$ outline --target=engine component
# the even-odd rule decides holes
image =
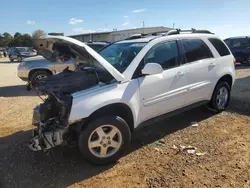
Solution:
[[[31,140],[29,144],[29,148],[34,151],[45,150],[47,150],[58,145],[62,144],[63,140],[63,135],[66,131],[66,129],[56,129],[58,130],[43,133],[41,134],[37,133],[37,131],[35,130],[33,130],[33,134],[34,136]]]

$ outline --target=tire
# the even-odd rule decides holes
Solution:
[[[239,62],[243,65],[250,65],[250,56],[246,56],[244,59],[246,60]]]
[[[120,158],[127,147],[130,143],[131,139],[131,133],[129,127],[125,121],[121,118],[117,116],[105,116],[97,119],[89,123],[84,129],[81,133],[78,140],[78,147],[80,151],[84,158],[91,162],[95,164],[108,164],[116,161]],[[106,155],[101,156],[101,152],[105,147],[107,151]],[[118,131],[113,138],[111,130]],[[113,143],[117,144],[117,148],[111,148]],[[91,149],[90,142],[97,144],[97,146],[93,145]],[[101,134],[100,128],[106,134]],[[109,126],[113,126],[113,128],[109,130]],[[94,138],[95,136],[95,141],[90,141]],[[96,130],[98,130],[98,135]],[[101,139],[99,135],[101,135]]]
[[[37,71],[35,72],[31,75],[30,80],[32,86],[35,86],[39,85],[39,80],[41,81],[44,79],[39,79],[39,77],[46,79],[47,78],[52,75],[48,72],[46,71]]]
[[[217,112],[221,112],[225,110],[228,107],[230,99],[230,92],[231,90],[229,84],[227,82],[221,81],[223,82],[219,82],[216,86],[213,93],[210,104],[211,104],[212,109],[216,111]],[[225,91],[226,95],[220,93],[224,93]]]
[[[9,56],[10,62],[14,62],[14,57],[13,59],[11,55]]]
[[[20,56],[18,56],[17,59],[18,62],[22,62],[22,57]]]

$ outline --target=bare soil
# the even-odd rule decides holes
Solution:
[[[237,79],[232,94],[230,106],[227,111],[217,114],[209,111],[204,107],[200,107],[173,117],[159,121],[134,133],[132,137],[132,143],[126,155],[115,164],[103,166],[95,166],[84,160],[76,149],[71,147],[59,147],[48,153],[30,151],[26,146],[31,134],[31,128],[32,108],[41,101],[34,92],[25,91],[25,83],[18,79],[16,75],[17,63],[0,63],[0,187],[7,188],[34,187],[38,188],[49,187],[57,188],[72,187],[185,187],[226,187],[245,188],[250,187],[250,91],[250,67],[237,66]],[[191,154],[193,150],[184,149],[184,145],[195,147],[196,153]],[[192,122],[197,122],[199,126],[191,126]]]

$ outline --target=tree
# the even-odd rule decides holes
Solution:
[[[6,39],[11,40],[13,38],[12,35],[7,32],[5,32],[1,35]]]
[[[22,34],[18,32],[16,32],[14,36],[14,38],[16,38],[20,36],[22,36]]]
[[[33,46],[33,42],[32,38],[29,34],[26,34],[22,35],[22,46],[31,47]]]
[[[13,38],[8,32],[5,32],[1,35],[4,37],[3,40],[3,44],[4,46],[8,46],[10,42]]]
[[[40,37],[46,35],[46,34],[43,30],[39,29],[35,31],[34,31],[32,35],[32,39],[35,40],[39,39]]]
[[[30,35],[28,34],[23,34],[25,35],[21,35],[17,36],[11,40],[9,41],[8,46],[11,47],[32,47],[33,45],[33,41]]]

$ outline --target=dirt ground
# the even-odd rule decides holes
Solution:
[[[96,166],[86,162],[75,148],[65,147],[54,148],[53,153],[33,152],[28,149],[27,144],[31,131],[32,108],[41,101],[34,92],[26,92],[24,83],[16,77],[18,63],[0,63],[0,187],[6,188],[33,187],[39,188],[48,187],[54,188],[75,187],[175,187],[226,187],[245,188],[250,187],[250,91],[250,67],[237,66],[237,80],[232,95],[230,106],[226,112],[215,114],[204,107],[200,107],[173,117],[159,121],[134,133],[132,137],[132,144],[126,155],[115,164],[104,166]],[[191,122],[197,122],[199,126],[191,126]],[[192,146],[191,149],[184,149],[184,146]]]

